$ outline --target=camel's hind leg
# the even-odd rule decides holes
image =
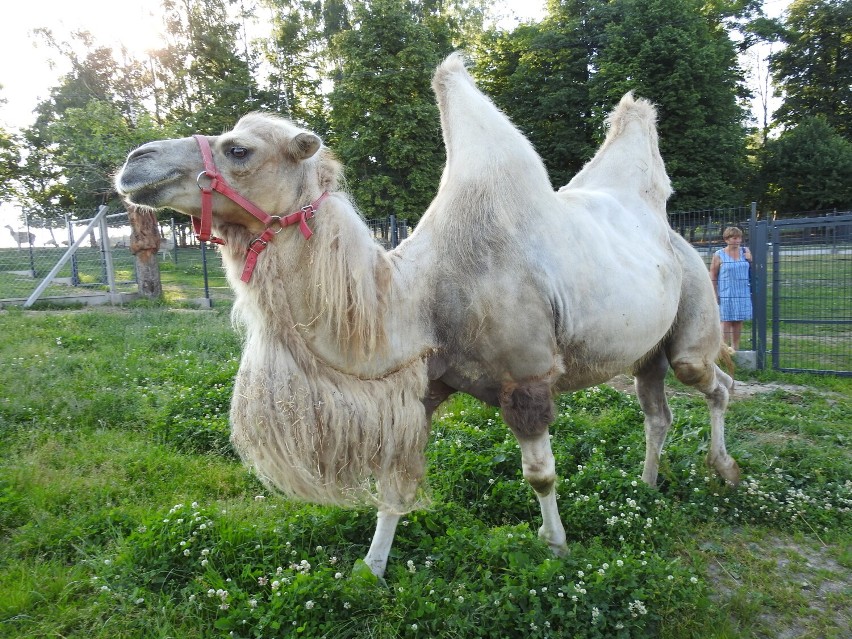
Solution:
[[[733,380],[714,363],[721,346],[721,337],[717,340],[715,349],[709,348],[707,339],[703,340],[691,340],[688,331],[678,331],[668,346],[669,360],[676,376],[680,381],[701,391],[705,396],[709,408],[711,429],[710,450],[706,460],[729,485],[737,485],[740,480],[740,471],[736,462],[727,452],[725,442],[725,415],[730,393],[733,389]],[[717,328],[716,333],[711,332],[711,336],[719,333]]]
[[[644,422],[646,449],[642,480],[651,487],[656,487],[660,457],[667,433],[672,423],[672,414],[665,395],[664,380],[669,364],[665,354],[661,351],[636,371],[635,378],[635,386],[638,400],[645,416]]]

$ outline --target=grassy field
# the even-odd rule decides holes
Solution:
[[[703,466],[709,432],[704,400],[674,383],[671,401],[676,419],[664,454],[659,491],[640,483],[643,442],[642,415],[632,394],[607,385],[559,397],[553,444],[561,479],[558,495],[571,553],[556,560],[535,535],[540,519],[533,493],[522,479],[518,448],[495,410],[461,395],[449,401],[435,420],[429,448],[429,508],[409,514],[400,527],[385,580],[376,580],[357,568],[373,533],[374,513],[292,503],[269,493],[237,462],[228,442],[227,412],[241,345],[229,325],[227,307],[198,311],[138,303],[122,309],[0,312],[0,637],[30,638],[377,637],[593,637],[738,638],[847,637],[852,607],[850,538],[852,379],[769,374],[747,380],[750,391],[732,403],[728,416],[728,443],[743,469],[744,481],[736,490],[728,489]]]

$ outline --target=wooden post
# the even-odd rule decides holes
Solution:
[[[128,203],[126,206],[131,227],[130,252],[136,256],[136,272],[139,291],[142,296],[153,299],[161,298],[162,292],[159,265],[157,257],[160,245],[160,233],[155,213],[151,210],[138,207]]]

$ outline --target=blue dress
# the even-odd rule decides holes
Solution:
[[[718,285],[720,308],[720,319],[724,322],[751,320],[753,314],[750,288],[749,271],[750,263],[744,258],[745,252],[741,247],[739,259],[733,259],[726,253],[725,249],[721,249],[716,252],[721,261],[718,278]]]

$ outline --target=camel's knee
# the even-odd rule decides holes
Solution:
[[[671,362],[671,366],[677,379],[681,382],[689,386],[700,388],[707,388],[711,386],[714,380],[715,375],[714,366],[700,360],[686,359],[676,359]]]
[[[536,438],[546,431],[555,418],[555,406],[553,401],[549,384],[543,381],[535,381],[522,384],[508,383],[504,384],[500,396],[500,405],[504,419],[518,439]]]
[[[537,463],[523,463],[523,475],[525,479],[531,486],[538,495],[542,496],[550,494],[554,487],[556,482],[555,468],[550,464],[545,461]]]

